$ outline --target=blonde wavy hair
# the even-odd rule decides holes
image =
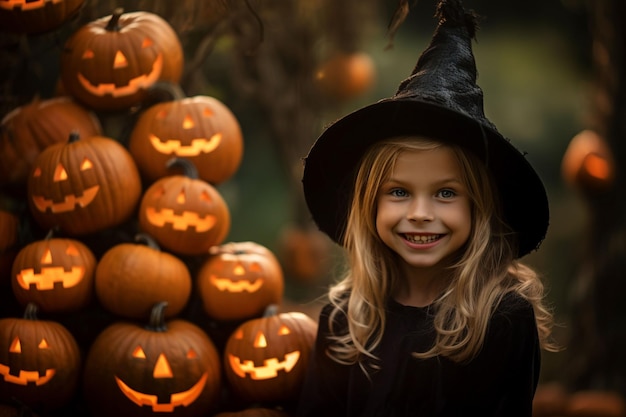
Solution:
[[[458,362],[469,360],[477,354],[484,340],[490,316],[500,300],[506,293],[517,293],[533,306],[542,348],[552,351],[559,349],[550,340],[553,323],[552,313],[544,304],[544,287],[537,272],[516,260],[517,249],[511,232],[502,219],[491,178],[483,163],[470,153],[464,151],[459,147],[424,138],[412,136],[391,138],[374,144],[363,157],[358,171],[343,244],[347,254],[346,272],[342,280],[330,288],[329,298],[333,306],[329,321],[333,341],[328,353],[335,361],[345,364],[358,363],[367,373],[365,363],[374,368],[378,367],[374,350],[380,343],[385,327],[385,309],[387,301],[401,278],[397,255],[386,246],[378,236],[376,229],[376,213],[378,190],[391,174],[398,156],[405,151],[430,150],[449,145],[459,162],[472,207],[472,226],[469,239],[451,270],[451,280],[441,295],[434,301],[436,338],[433,346],[427,351],[414,353],[415,357],[426,358],[441,355]],[[347,332],[341,334],[334,324],[339,312],[347,317]]]

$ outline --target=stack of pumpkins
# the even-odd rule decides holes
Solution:
[[[113,14],[89,23],[67,38],[60,62],[63,97],[34,101],[11,112],[1,121],[0,154],[0,182],[24,190],[23,211],[0,211],[0,253],[10,259],[2,274],[10,276],[10,290],[24,316],[0,318],[0,404],[20,404],[44,415],[142,416],[158,413],[180,416],[235,415],[288,415],[295,405],[318,324],[303,312],[278,312],[284,288],[282,267],[271,251],[256,242],[225,242],[231,225],[229,207],[217,187],[236,173],[243,154],[243,140],[239,123],[227,106],[211,96],[194,96],[145,105],[149,89],[159,82],[178,83],[184,62],[181,44],[172,28],[160,16],[144,11],[126,13],[118,9]],[[127,143],[105,136],[96,112],[115,112],[143,106]],[[0,21],[11,13],[26,13],[41,4],[49,9],[65,4],[68,17],[77,9],[76,1],[26,2],[20,8],[14,0],[8,10],[0,3]],[[19,229],[25,218],[48,235],[24,242]],[[79,337],[61,322],[72,316],[80,326],[98,331],[92,338]],[[195,295],[203,313],[189,320],[190,301]],[[91,322],[83,312],[93,307],[108,319]],[[123,228],[126,233],[118,240],[107,239]]]

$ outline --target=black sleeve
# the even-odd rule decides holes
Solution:
[[[346,392],[348,385],[349,366],[341,365],[329,358],[326,352],[328,345],[329,326],[327,321],[332,306],[327,305],[320,312],[318,331],[313,351],[308,366],[307,372],[300,397],[296,417],[306,417],[310,416],[321,417],[343,416],[347,415],[346,407]]]

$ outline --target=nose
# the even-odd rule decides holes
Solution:
[[[408,221],[426,221],[426,222],[434,220],[435,216],[433,203],[430,198],[426,196],[422,197],[421,196],[414,198],[408,208],[407,217]]]

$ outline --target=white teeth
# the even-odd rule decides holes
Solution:
[[[409,241],[415,243],[419,243],[423,244],[426,243],[430,243],[440,239],[441,235],[412,235],[404,234],[405,238]]]

